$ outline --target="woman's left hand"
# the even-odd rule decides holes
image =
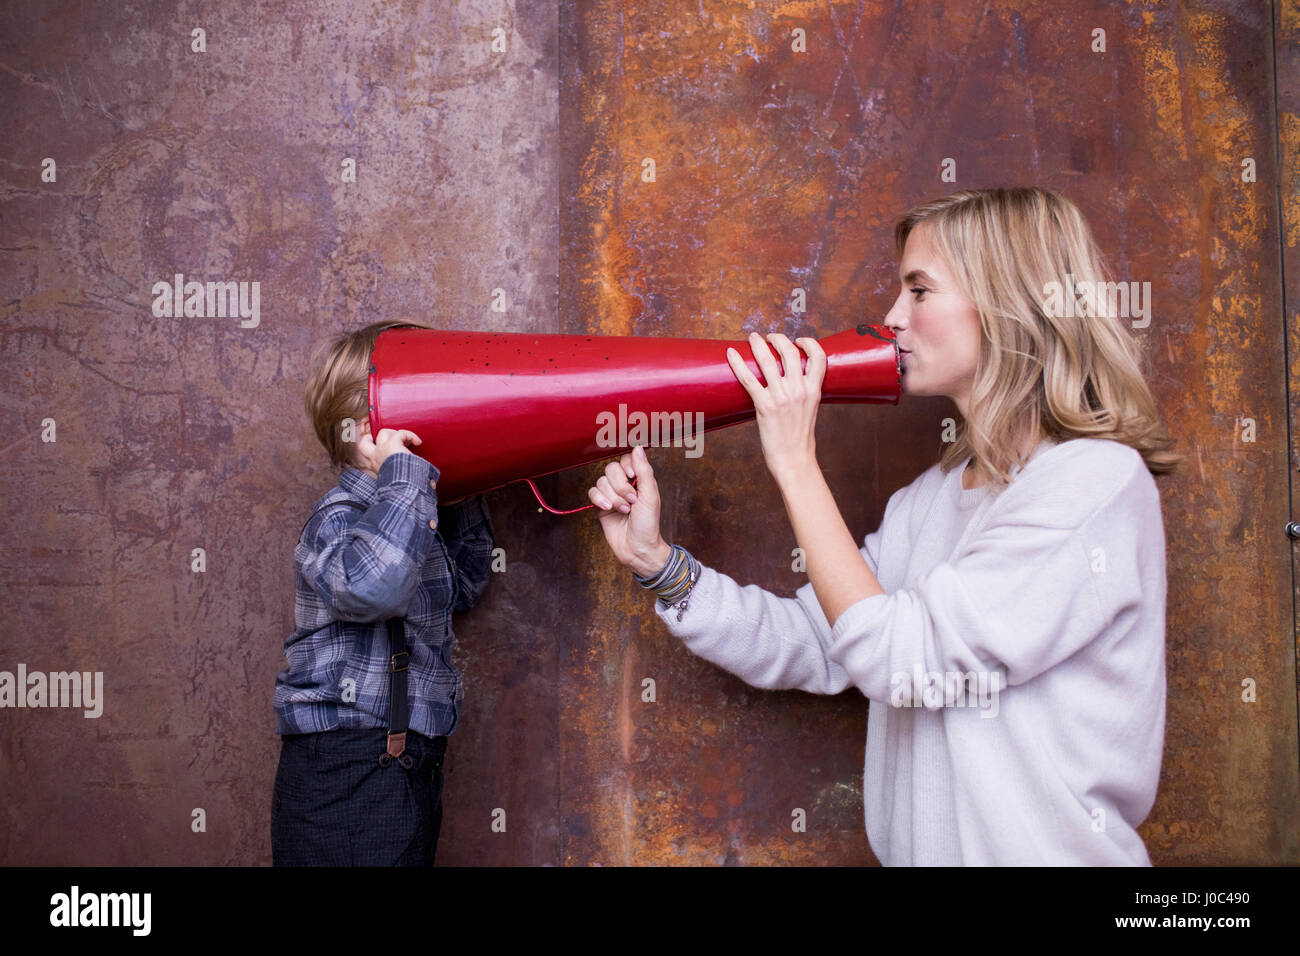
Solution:
[[[810,465],[815,466],[815,424],[827,362],[824,350],[814,338],[803,337],[792,342],[783,333],[772,333],[766,338],[783,358],[780,367],[758,333],[750,333],[749,343],[768,386],[761,385],[734,348],[728,348],[727,357],[732,370],[753,400],[765,459],[770,472],[778,479],[793,474]],[[802,355],[796,343],[808,354],[807,371],[802,368]]]

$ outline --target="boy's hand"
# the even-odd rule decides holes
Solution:
[[[357,443],[359,455],[369,463],[371,469],[376,473],[389,456],[396,453],[410,453],[407,444],[420,445],[423,441],[412,431],[383,428],[373,439],[367,428],[359,438]]]

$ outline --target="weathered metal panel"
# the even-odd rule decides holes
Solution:
[[[9,2],[0,11],[0,117],[6,129],[0,279],[6,514],[0,527],[0,668],[103,670],[104,716],[33,710],[0,712],[0,860],[12,863],[265,863],[275,756],[270,691],[292,615],[292,544],[311,501],[333,481],[301,412],[301,382],[311,347],[338,329],[403,315],[472,330],[732,338],[753,330],[822,335],[881,318],[897,290],[891,222],[909,204],[965,186],[1037,183],[1059,187],[1082,205],[1118,278],[1152,282],[1155,309],[1142,336],[1157,397],[1188,462],[1161,486],[1169,547],[1169,706],[1162,790],[1143,833],[1156,863],[1300,862],[1292,548],[1281,536],[1300,455],[1287,440],[1285,329],[1290,333],[1291,421],[1298,416],[1297,3],[1085,3],[669,2],[216,5]],[[465,864],[870,863],[860,799],[866,704],[853,690],[835,698],[756,691],[689,654],[654,620],[650,599],[612,559],[592,513],[553,518],[520,485],[488,496],[507,563],[475,610],[456,623],[467,697],[449,753],[440,862]],[[651,453],[664,493],[664,533],[737,580],[791,595],[807,578],[790,566],[795,541],[751,425],[711,434],[701,459],[663,448]],[[855,537],[878,526],[887,497],[937,459],[947,401],[904,399],[899,408],[825,407],[819,417],[819,458]],[[261,321],[154,318],[150,289],[175,274],[261,282]],[[594,469],[539,481],[547,500],[582,505]],[[190,832],[193,808],[207,811],[207,836]],[[808,312],[790,311],[793,288],[807,290]],[[41,181],[43,158],[57,159],[57,181]],[[356,183],[341,180],[343,158],[357,159]],[[208,52],[191,52],[191,30],[202,27]],[[793,809],[807,811],[807,833],[791,831]],[[40,441],[45,418],[56,420],[58,442]],[[207,572],[190,571],[196,547],[207,551]],[[494,809],[507,810],[506,833],[491,831]],[[1244,678],[1256,684],[1258,703],[1241,702]],[[956,182],[939,180],[944,159],[956,161]],[[794,28],[806,30],[807,52],[791,49]],[[506,289],[507,312],[490,309],[496,288]]]
[[[1287,495],[1278,233],[1274,211],[1269,10],[1261,4],[1070,4],[732,3],[592,2],[562,9],[562,328],[615,334],[728,335],[739,329],[821,335],[883,314],[898,289],[890,223],[909,204],[963,187],[1034,183],[1057,187],[1080,203],[1119,279],[1151,282],[1155,314],[1138,334],[1149,357],[1151,384],[1189,462],[1161,486],[1169,537],[1168,744],[1160,797],[1143,833],[1157,863],[1260,862],[1297,859],[1297,767],[1288,545],[1277,534]],[[861,838],[862,700],[851,692],[835,700],[756,692],[688,657],[647,619],[646,601],[598,556],[574,616],[583,622],[581,667],[565,713],[565,777],[599,780],[594,792],[566,796],[566,862],[863,862],[871,857]],[[693,463],[665,450],[653,457],[666,491],[666,533],[736,579],[790,593],[806,579],[788,570],[793,537],[751,431],[734,430]],[[945,402],[904,400],[904,406],[822,416],[818,454],[855,536],[875,528],[886,498],[936,459]],[[637,701],[642,676],[672,687],[653,708]],[[817,807],[806,835],[790,833],[792,807]],[[1240,701],[1243,677],[1269,689],[1258,706]],[[807,290],[808,313],[790,311],[793,288]],[[601,534],[591,525],[583,550],[601,555]],[[1242,183],[1242,158],[1254,157],[1258,181]],[[1245,417],[1259,424],[1255,443],[1240,440]],[[944,160],[955,161],[955,182],[940,181]],[[794,29],[806,32],[806,53],[794,50]],[[1105,51],[1093,51],[1095,29],[1105,30]]]
[[[1276,131],[1280,161],[1278,193],[1283,272],[1282,311],[1286,336],[1288,416],[1287,423],[1278,425],[1287,429],[1287,466],[1290,482],[1290,512],[1284,516],[1287,522],[1300,522],[1300,0],[1283,0],[1274,5],[1276,101]],[[1292,660],[1297,686],[1297,707],[1293,714],[1300,713],[1300,541],[1298,537],[1291,544],[1293,598],[1292,605],[1295,643]],[[1296,827],[1286,828],[1284,824],[1279,830],[1282,858],[1293,861],[1300,858],[1300,836]],[[1286,746],[1283,738],[1278,745]]]
[[[556,6],[481,0],[471,3],[188,4],[6,3],[0,11],[0,110],[3,160],[0,363],[6,426],[0,595],[6,608],[0,666],[103,671],[105,712],[97,721],[60,711],[0,711],[0,860],[15,863],[267,864],[271,790],[279,749],[270,697],[293,616],[293,544],[313,501],[335,481],[302,410],[302,386],[312,348],[339,331],[402,315],[452,327],[554,332],[556,273]],[[485,607],[457,621],[458,657],[467,674],[466,710],[447,756],[447,813],[439,862],[547,862],[556,859],[554,600],[556,525],[536,517],[523,494],[492,498],[510,571],[494,579]],[[224,318],[155,319],[152,285],[178,272],[202,280],[260,281],[260,323],[251,329]],[[494,806],[511,808],[508,834],[489,831]],[[207,835],[190,833],[193,808],[206,810]],[[41,182],[42,158],[57,159],[57,182]],[[207,572],[191,572],[191,549],[206,549]],[[57,443],[39,440],[44,418],[57,421]],[[505,289],[507,312],[491,311],[493,289]],[[206,53],[191,50],[194,28],[205,29]],[[342,179],[344,158],[356,160],[355,183]],[[492,30],[500,27],[507,49],[494,52]]]

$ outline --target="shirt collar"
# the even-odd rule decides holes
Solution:
[[[369,507],[377,498],[378,487],[377,480],[369,474],[353,466],[348,466],[342,473],[339,480],[340,487],[351,494],[361,503]]]

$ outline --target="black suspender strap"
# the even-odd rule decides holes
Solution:
[[[390,688],[388,716],[387,748],[380,758],[381,766],[387,766],[391,759],[397,759],[402,766],[409,769],[413,762],[411,756],[404,753],[409,720],[409,701],[407,691],[407,676],[409,657],[404,638],[405,623],[403,617],[388,618],[386,622],[390,645]]]
[[[404,751],[409,722],[408,672],[409,656],[405,641],[405,622],[403,617],[393,617],[385,621],[390,646],[388,727],[386,751],[379,756],[379,763],[386,768],[394,758],[407,770],[413,765],[413,758]],[[338,503],[364,510],[363,506],[351,500],[340,499]],[[307,520],[308,525],[316,511]]]

